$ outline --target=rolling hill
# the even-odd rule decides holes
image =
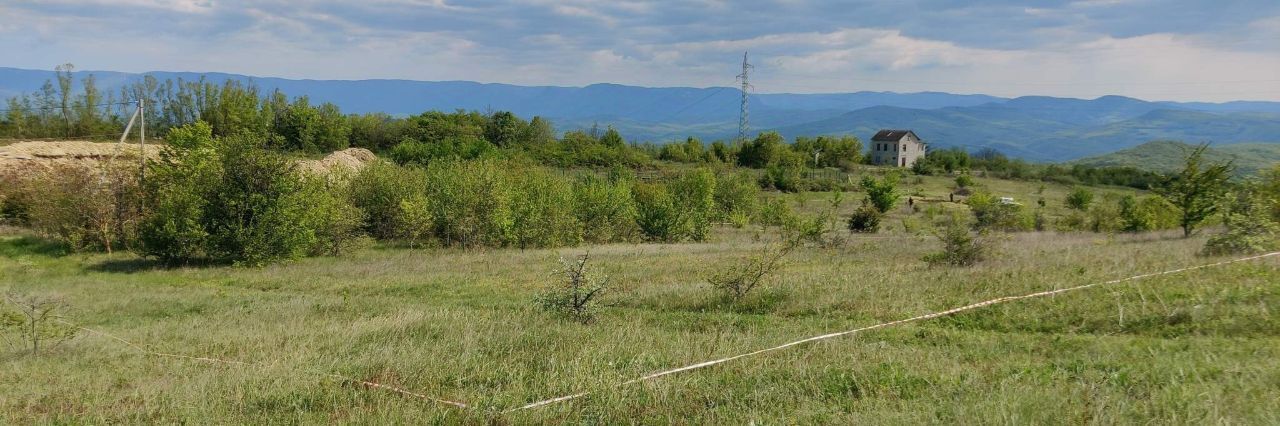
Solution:
[[[1095,166],[1127,166],[1149,170],[1167,172],[1179,169],[1185,156],[1194,146],[1185,143],[1170,141],[1155,141],[1103,155],[1076,160],[1073,163]],[[1214,162],[1233,161],[1238,175],[1247,176],[1280,164],[1280,144],[1250,143],[1223,145],[1212,145],[1206,150],[1205,158]]]

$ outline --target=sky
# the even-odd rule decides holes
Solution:
[[[457,80],[534,85],[576,86],[611,83],[657,87],[734,86],[744,51],[750,52],[752,90],[759,93],[822,93],[867,91],[979,93],[1000,96],[1042,95],[1087,98],[1115,94],[1151,100],[1201,101],[1280,100],[1280,0],[1097,0],[1055,1],[954,0],[772,1],[682,0],[635,1],[629,0],[276,0],[254,1],[192,0],[0,0],[0,66],[40,69],[71,62],[79,70],[224,72],[283,78]]]

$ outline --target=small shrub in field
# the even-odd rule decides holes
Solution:
[[[1067,207],[1076,210],[1083,211],[1087,210],[1095,195],[1090,191],[1084,188],[1076,188],[1071,192],[1069,193],[1065,200]]]
[[[897,190],[897,186],[898,179],[897,175],[891,174],[881,179],[875,179],[869,176],[864,177],[861,183],[862,187],[866,191],[868,199],[874,207],[882,213],[887,212],[894,207],[902,194]]]
[[[398,228],[399,222],[397,217],[403,201],[416,197],[421,197],[426,193],[427,180],[426,173],[422,169],[398,166],[388,162],[379,161],[367,165],[351,179],[349,192],[352,203],[362,212],[364,230],[376,238],[383,239],[399,238],[403,236]]]
[[[1226,230],[1209,238],[1201,252],[1205,255],[1219,255],[1257,253],[1280,249],[1280,224],[1273,221],[1266,200],[1253,191],[1246,190],[1238,193],[1228,195],[1224,213],[1223,224]]]
[[[620,242],[633,241],[638,237],[640,230],[636,222],[636,206],[632,196],[632,181],[623,177],[603,179],[593,175],[584,175],[574,185],[574,211],[581,226],[583,240],[594,243]]]
[[[78,332],[77,328],[61,321],[60,313],[66,306],[61,298],[20,294],[10,292],[4,295],[4,305],[0,312],[0,336],[3,340],[33,355],[38,355],[42,349],[50,349],[74,337]]]
[[[1089,218],[1088,225],[1091,231],[1097,233],[1106,233],[1120,231],[1124,226],[1119,209],[1119,202],[1108,197],[1101,202],[1095,203],[1088,209],[1088,214]]]
[[[878,231],[880,226],[882,214],[874,207],[869,204],[865,203],[852,213],[847,223],[849,231],[856,233],[874,233]]]
[[[636,221],[644,236],[648,240],[669,242],[678,241],[681,236],[680,227],[680,218],[672,197],[665,185],[648,183],[637,183],[633,188],[633,195],[636,208]]]
[[[781,266],[782,261],[798,244],[797,240],[790,240],[777,245],[768,245],[758,252],[742,259],[734,264],[722,266],[707,278],[708,283],[725,298],[736,302],[742,299],[758,287]]]
[[[955,179],[955,184],[957,188],[967,188],[972,187],[975,183],[973,177],[967,174],[960,174]]]
[[[985,234],[972,232],[959,220],[952,220],[936,234],[944,246],[943,251],[929,254],[922,259],[926,262],[935,265],[972,266],[986,259],[990,254],[991,250],[990,245]]]
[[[795,215],[794,211],[784,198],[780,197],[774,197],[770,198],[766,198],[762,203],[760,211],[755,219],[759,224],[769,226],[781,226],[793,219]]]
[[[597,297],[607,289],[607,277],[600,276],[588,268],[589,255],[585,254],[573,260],[560,259],[561,267],[558,273],[562,276],[562,280],[552,287],[538,294],[535,298],[535,303],[545,311],[564,316],[584,324],[589,323],[595,319],[598,311],[598,304]]]
[[[1013,232],[1034,229],[1034,218],[1026,214],[1021,204],[1011,203],[1002,203],[995,197],[988,193],[979,191],[974,193],[966,200],[975,218],[974,227],[980,229],[987,229]]]
[[[515,245],[520,248],[577,245],[582,241],[581,227],[575,214],[574,205],[574,195],[571,184],[565,179],[541,169],[530,169],[519,172],[514,178],[514,186],[519,193],[511,197],[511,236]]]

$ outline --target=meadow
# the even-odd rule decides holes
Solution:
[[[899,423],[1077,424],[1081,423],[1280,424],[1280,316],[1280,260],[1275,257],[1103,286],[1041,299],[1012,302],[943,318],[817,342],[621,387],[616,384],[648,373],[765,348],[811,336],[915,316],[1000,297],[1081,285],[1231,259],[1200,256],[1204,235],[1184,239],[1179,232],[1120,234],[1029,232],[1004,235],[994,259],[969,268],[931,266],[920,259],[941,246],[937,239],[903,225],[922,214],[902,207],[891,212],[880,235],[842,235],[843,243],[797,248],[764,288],[735,303],[722,299],[705,280],[776,239],[776,228],[716,226],[706,243],[615,244],[553,249],[411,249],[381,244],[339,257],[314,257],[257,268],[214,265],[167,268],[132,254],[64,254],[55,246],[15,228],[0,233],[0,290],[62,296],[66,321],[123,338],[151,351],[246,362],[231,364],[148,355],[118,340],[88,331],[38,357],[7,353],[0,376],[0,423],[551,423]],[[542,311],[532,302],[538,292],[556,282],[556,259],[585,253],[610,282],[597,320],[585,326]],[[1057,215],[1068,187],[982,179],[980,184],[1026,203],[1042,196]],[[947,179],[925,177],[902,183],[908,193],[936,201],[946,197]],[[784,194],[801,212],[822,209],[831,193]],[[365,385],[363,380],[469,405],[461,408]],[[508,411],[528,403],[587,390],[587,397],[526,410]],[[840,205],[842,214],[857,206],[852,195]]]

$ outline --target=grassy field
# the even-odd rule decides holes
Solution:
[[[64,296],[67,320],[134,341],[154,351],[244,361],[252,365],[228,365],[144,355],[117,340],[86,333],[38,358],[7,353],[0,376],[0,422],[301,423],[550,422],[613,423],[1052,423],[1280,423],[1280,393],[1280,270],[1276,259],[1247,262],[992,307],[951,317],[820,342],[620,388],[611,385],[646,373],[768,347],[809,336],[860,327],[1003,296],[1078,285],[1222,260],[1195,256],[1203,239],[1182,240],[1169,235],[1021,234],[1005,239],[999,259],[970,269],[930,268],[918,259],[938,243],[922,237],[858,238],[839,248],[806,248],[795,252],[771,286],[735,306],[718,299],[702,278],[759,246],[754,230],[720,229],[709,244],[617,245],[555,250],[485,251],[370,249],[342,258],[315,258],[259,269],[220,267],[160,269],[129,254],[64,256],[34,239],[11,235],[0,240],[0,290]],[[582,326],[538,311],[530,300],[551,281],[556,257],[589,251],[614,284],[597,323]],[[327,374],[368,380],[472,405],[464,410],[350,383]],[[595,393],[579,400],[505,414],[500,411],[530,402],[585,390]]]

